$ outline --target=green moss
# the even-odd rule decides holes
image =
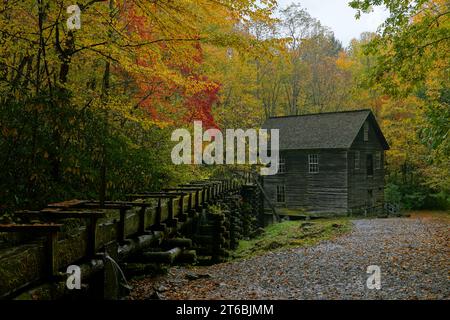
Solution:
[[[270,251],[275,251],[295,247],[312,246],[324,240],[328,240],[351,231],[351,223],[349,219],[345,218],[333,218],[314,221],[289,221],[272,225],[267,228],[262,236],[248,241],[240,241],[238,249],[233,254],[232,259],[243,259],[263,254]]]

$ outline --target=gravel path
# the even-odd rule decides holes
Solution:
[[[184,268],[176,266],[170,270],[169,276],[158,279],[145,279],[134,282],[135,289],[131,298],[149,298],[155,287],[159,292],[162,299],[365,299],[450,299],[449,274],[449,224],[447,219],[437,219],[429,217],[415,217],[399,219],[355,220],[352,232],[333,241],[323,242],[316,246],[307,248],[298,248],[272,253],[246,260],[205,267]],[[381,269],[381,290],[369,290],[365,284],[369,276],[366,272],[368,265],[378,265]]]

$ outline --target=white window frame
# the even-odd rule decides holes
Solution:
[[[317,154],[309,154],[308,157],[308,165],[309,173],[312,174],[318,174],[320,170],[319,169],[319,155]]]
[[[364,124],[364,130],[363,128],[364,134],[364,141],[367,142],[369,141],[369,123],[366,121]]]
[[[360,151],[355,151],[354,156],[354,166],[355,170],[360,170]]]
[[[382,152],[376,152],[375,157],[375,168],[376,170],[380,170],[382,165]]]
[[[286,168],[286,164],[285,157],[284,157],[280,155],[279,160],[279,168],[278,172],[279,174],[283,174],[287,172]]]
[[[276,199],[277,203],[286,203],[286,189],[285,185],[277,185],[276,188],[277,188]]]

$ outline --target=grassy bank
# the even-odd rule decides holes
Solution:
[[[240,241],[239,247],[232,255],[232,259],[243,259],[263,254],[270,251],[274,251],[288,248],[308,246],[314,245],[323,240],[328,240],[351,231],[351,221],[347,218],[333,218],[329,219],[310,221],[288,221],[272,225],[265,229],[265,232],[258,238],[246,241]]]

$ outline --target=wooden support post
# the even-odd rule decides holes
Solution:
[[[188,206],[188,213],[190,216],[193,211],[193,193],[189,193]]]
[[[156,209],[155,224],[157,225],[161,224],[162,214],[162,200],[160,197],[158,200],[158,204]]]
[[[98,218],[94,215],[92,215],[89,220],[89,223],[87,227],[87,253],[88,257],[94,257],[96,253],[96,240],[97,222]]]
[[[215,184],[210,184],[209,186],[211,195],[211,199],[210,202],[215,199],[215,194],[216,196],[215,191],[216,191],[215,188]]]
[[[201,206],[200,201],[200,190],[197,190],[195,194],[195,205],[194,207],[196,211],[199,211]]]
[[[185,214],[184,207],[184,201],[185,195],[181,195],[179,201],[179,208],[178,217],[181,222],[186,222],[187,220],[187,215]]]
[[[146,214],[146,210],[151,206],[149,203],[141,202],[124,202],[118,201],[114,202],[109,201],[105,202],[105,206],[109,206],[113,205],[116,206],[121,206],[122,210],[128,210],[133,207],[140,207],[140,209],[138,213],[139,220],[138,227],[138,234],[144,234],[145,232]]]
[[[216,182],[215,187],[216,185],[216,197],[219,197],[221,192],[220,187],[220,182]]]
[[[168,213],[167,226],[172,227],[176,227],[178,222],[178,219],[175,218],[174,199],[172,198],[170,198],[168,204]]]
[[[120,213],[120,216],[118,226],[118,237],[117,239],[119,243],[123,243],[125,240],[125,231],[126,225],[125,220],[126,222],[126,217],[127,209],[125,208],[120,208],[119,215]]]
[[[187,195],[189,196],[189,199],[187,212],[189,216],[193,216],[195,213],[195,211],[200,210],[199,205],[200,207],[199,200],[199,192],[203,190],[203,187],[194,185],[181,185],[180,187],[176,188],[168,188],[162,189],[167,192],[172,191],[179,192],[177,191],[185,192],[184,194],[180,194],[180,196]],[[181,209],[180,212],[181,214]]]
[[[219,184],[215,183],[213,185],[213,199],[216,199],[218,195],[218,185]]]
[[[207,188],[203,188],[202,193],[202,201],[201,206],[202,208],[206,208],[206,203],[207,199],[206,201],[207,193]]]
[[[162,212],[161,199],[169,199],[168,206],[168,210],[169,216],[167,220],[167,226],[177,226],[178,219],[173,216],[175,216],[173,203],[174,199],[186,195],[186,193],[180,192],[149,192],[147,193],[129,195],[130,198],[154,199],[158,199],[158,203],[157,214],[157,221],[161,222],[161,216]],[[152,228],[153,231],[165,231],[165,226],[160,223],[156,223]]]
[[[47,251],[46,256],[48,269],[47,270],[49,278],[54,279],[57,275],[58,271],[57,252],[57,231],[50,231],[47,235],[47,240],[46,249]]]
[[[166,230],[166,229],[165,225],[161,223],[162,215],[162,201],[160,197],[158,200],[158,204],[156,210],[155,219],[155,223],[151,228],[152,231],[160,231],[165,232]]]
[[[45,255],[46,253],[46,269],[47,277],[52,280],[57,276],[58,272],[58,268],[57,257],[58,253],[57,246],[57,233],[61,230],[62,226],[61,224],[10,224],[4,225],[0,225],[0,232],[15,232],[32,233],[45,234],[46,236]]]
[[[84,211],[76,210],[72,211],[68,210],[61,210],[54,206],[44,209],[40,211],[19,211],[15,213],[18,215],[23,216],[28,218],[33,217],[40,219],[45,219],[58,220],[72,218],[86,219],[87,223],[86,229],[87,239],[86,255],[91,258],[95,255],[96,251],[96,238],[97,222],[99,218],[105,216],[104,212],[100,211],[89,211],[91,210]]]
[[[208,201],[209,203],[209,188],[206,186],[205,185],[204,191],[205,199],[204,204],[206,208]]]
[[[168,220],[173,220],[174,216],[174,204],[173,199],[169,199],[168,204]]]
[[[139,212],[139,220],[138,233],[140,234],[144,234],[145,232],[145,226],[146,218],[145,220],[146,214],[145,216],[146,212],[147,206],[142,206]]]
[[[206,188],[208,188],[208,203],[211,204],[213,203],[214,193],[214,185],[210,185]]]

